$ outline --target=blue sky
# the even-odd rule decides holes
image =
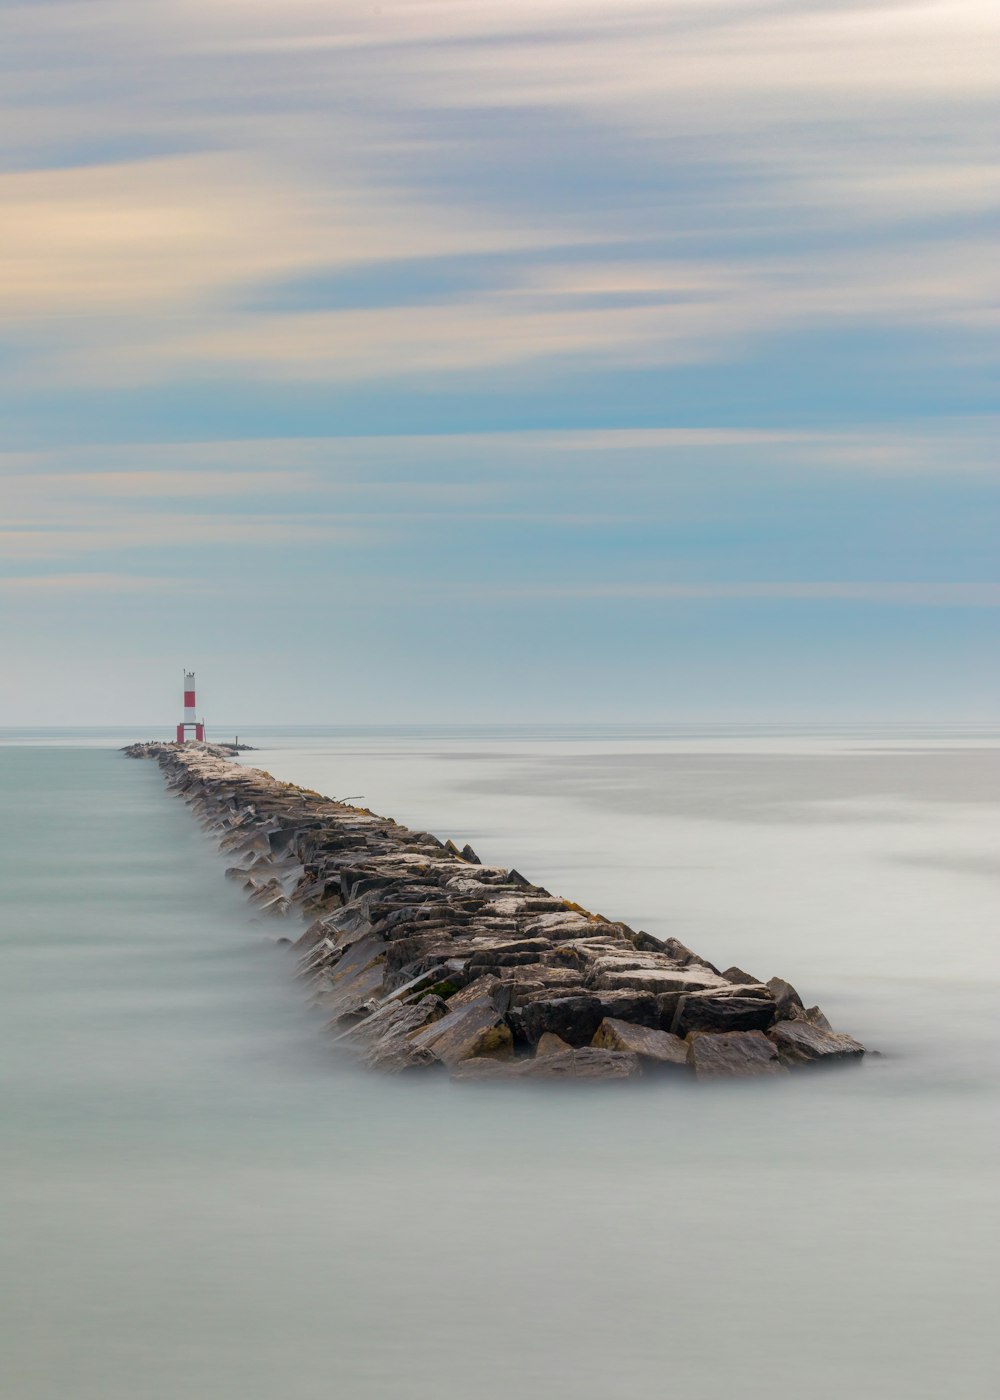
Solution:
[[[236,723],[991,717],[1000,698],[997,464],[997,7],[974,0],[906,4],[707,0],[414,0],[376,5],[340,0],[62,0],[1,5],[0,197],[1,637],[10,672],[0,723],[174,723],[180,666],[195,666],[207,718]]]

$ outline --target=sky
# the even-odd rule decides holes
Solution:
[[[995,719],[1000,701],[997,407],[1000,9],[990,0],[895,4],[871,0],[267,0],[0,0],[0,638],[7,669],[0,724],[176,724],[183,666],[197,670],[200,706],[211,724],[901,719]]]

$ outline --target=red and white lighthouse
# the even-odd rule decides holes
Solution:
[[[187,741],[187,731],[194,730],[194,739],[199,742],[204,742],[205,734],[204,721],[197,720],[196,712],[195,674],[184,670],[184,719],[177,727],[176,741],[181,744]]]

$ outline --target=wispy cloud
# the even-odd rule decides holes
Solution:
[[[774,258],[749,262],[563,264],[525,269],[519,284],[435,303],[336,310],[261,313],[227,307],[220,298],[236,273],[229,267],[212,290],[217,302],[196,316],[170,316],[152,323],[105,319],[98,336],[70,327],[57,343],[34,350],[29,376],[89,385],[142,384],[199,373],[301,381],[353,381],[417,378],[532,364],[630,366],[691,364],[722,358],[766,335],[880,326],[988,326],[1000,296],[1000,272],[991,242],[965,240],[899,252]],[[111,291],[97,276],[75,271],[71,280],[88,295],[128,301],[128,276],[152,277],[149,266],[135,269]],[[58,295],[59,275],[50,283],[41,271],[35,279],[46,297]]]
[[[1000,607],[1000,583],[897,582],[893,581],[783,581],[777,582],[664,583],[554,585],[500,590],[498,595],[509,600],[537,601],[541,599],[579,602],[593,600],[690,602],[707,601],[788,601],[872,604],[917,607],[958,607],[991,608]]]
[[[139,387],[194,374],[343,383],[558,365],[675,366],[742,354],[763,337],[853,326],[955,326],[979,333],[999,290],[992,242],[951,224],[996,205],[998,184],[985,109],[995,94],[995,9],[977,1],[807,6],[590,0],[400,6],[223,0],[195,8],[165,0],[135,9],[109,0],[87,8],[13,6],[9,113],[22,168],[0,177],[0,309],[23,329],[10,371],[19,382]],[[441,302],[262,313],[240,300],[297,276],[504,250],[539,255],[503,286],[485,281]],[[528,202],[498,173],[492,184],[470,163],[460,115],[508,112],[514,125],[487,128],[488,150],[532,172],[536,157],[518,122],[543,110],[559,114],[570,164],[561,184],[530,179]],[[138,29],[160,58],[143,92],[124,82],[120,70]],[[78,123],[93,157],[29,158],[39,131],[66,148]],[[125,161],[97,158],[121,143],[122,109],[147,153]],[[576,143],[596,137],[604,159],[583,174]],[[612,158],[617,151],[649,173],[622,186]],[[896,221],[891,249],[871,219]],[[794,251],[794,234],[807,232],[815,251]],[[182,74],[187,103],[170,100]],[[920,226],[901,245],[900,221]],[[872,140],[864,121],[888,124]]]
[[[313,542],[348,546],[378,533],[377,522],[361,523],[313,514],[245,517],[224,514],[143,512],[113,513],[95,506],[63,515],[54,510],[44,519],[25,516],[0,528],[0,551],[5,559],[54,559],[125,553],[152,548],[178,556],[199,548],[213,551],[240,546],[268,548]]]
[[[31,596],[52,596],[100,593],[125,595],[155,593],[176,595],[193,593],[204,590],[204,583],[185,579],[105,572],[71,573],[0,576],[0,593]]]
[[[143,500],[224,498],[240,504],[250,497],[279,495],[285,498],[315,490],[315,479],[305,473],[281,469],[277,461],[272,471],[152,470],[84,471],[76,472],[26,471],[17,474],[4,472],[0,459],[0,496],[10,508],[19,500]]]

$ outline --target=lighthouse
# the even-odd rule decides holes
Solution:
[[[199,742],[204,742],[205,734],[204,722],[196,719],[196,706],[195,677],[194,672],[184,671],[183,713],[183,721],[177,726],[176,737],[177,743],[182,744],[186,742],[188,730],[194,730],[194,739]]]

